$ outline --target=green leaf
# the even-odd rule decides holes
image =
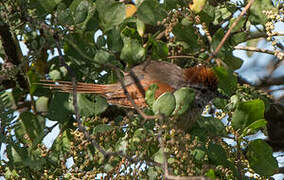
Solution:
[[[16,169],[11,169],[7,167],[5,169],[5,173],[4,177],[7,179],[19,179],[21,176],[17,173]]]
[[[154,113],[157,114],[161,113],[162,114],[167,115],[165,116],[170,116],[173,111],[174,111],[175,107],[176,104],[174,95],[172,93],[168,92],[164,93],[160,96],[158,98],[154,103],[152,108]]]
[[[69,7],[70,10],[74,13],[75,13],[78,6],[82,0],[73,0]]]
[[[50,12],[55,8],[57,4],[58,4],[63,0],[38,0],[38,2],[41,6],[46,12]]]
[[[201,10],[198,14],[200,17],[201,22],[212,23],[214,19],[216,10],[220,9],[218,8],[216,8],[212,6],[207,3],[203,8],[202,11]],[[223,14],[224,16],[227,14]]]
[[[57,7],[56,14],[58,14],[57,17],[58,22],[61,24],[70,25],[74,24],[74,20],[70,9],[69,9],[64,5],[62,5],[62,2],[58,8]]]
[[[210,178],[211,179],[216,179],[215,171],[212,169],[208,169],[210,170],[206,172],[205,175],[206,176]]]
[[[238,22],[236,26],[232,29],[232,33],[237,31],[241,30],[241,29],[244,25],[245,21],[246,23],[246,18],[245,17],[241,17],[241,18]],[[231,25],[239,18],[231,18],[230,20],[229,27],[233,26]]]
[[[51,148],[53,152],[62,153],[60,154],[65,154],[70,153],[71,147],[71,143],[70,138],[71,140],[71,135],[69,130],[64,130],[66,131],[63,131],[61,135],[57,136]]]
[[[2,94],[1,95],[5,100],[7,104],[5,104],[13,109],[15,109],[17,107],[16,104],[16,100],[12,92],[9,92],[7,91]],[[7,108],[6,105],[5,108]]]
[[[17,138],[19,141],[20,142],[24,144],[32,144],[31,140],[27,138],[24,138],[26,134],[27,133],[25,128],[24,127],[22,123],[18,123],[17,125],[16,123],[15,130],[15,134]]]
[[[165,159],[164,160],[164,155],[162,149],[158,149],[160,150],[154,154],[153,157],[154,161],[158,163],[163,164]]]
[[[237,77],[232,73],[234,72],[225,69],[221,67],[217,67],[213,69],[218,78],[218,88],[222,89],[225,95],[230,96],[234,93],[237,88]]]
[[[240,68],[243,63],[243,60],[239,58],[234,56],[233,54],[232,56],[232,50],[226,50],[222,59],[223,59],[223,60],[232,70],[236,70]]]
[[[145,93],[145,99],[146,103],[150,106],[148,107],[152,107],[154,102],[155,102],[155,93],[158,88],[157,84],[154,84],[150,85],[150,86]]]
[[[233,163],[227,159],[227,155],[225,150],[221,145],[217,144],[210,143],[208,147],[208,158],[216,165],[223,165],[225,167],[230,168],[233,172],[234,176],[237,177],[239,176],[238,172],[235,167]]]
[[[236,95],[231,96],[230,98],[230,102],[227,107],[230,111],[233,111],[239,106],[240,102],[240,97],[239,96],[235,94]]]
[[[220,136],[226,134],[225,127],[223,123],[220,120],[212,118],[213,117],[200,117],[200,118],[197,122],[198,126],[204,131],[202,132],[204,135],[211,136]]]
[[[194,22],[191,20],[187,18],[183,18],[181,21],[181,24],[184,26],[192,26]]]
[[[137,63],[142,61],[145,57],[145,50],[142,46],[138,41],[139,40],[128,38],[130,37],[124,37],[123,40],[124,45],[123,46],[120,56],[120,58],[131,64],[137,64]]]
[[[199,48],[199,45],[196,43],[198,39],[197,35],[195,34],[195,30],[192,25],[189,25],[185,26],[180,23],[177,24],[177,25],[173,27],[173,31],[172,31],[175,36],[177,41],[183,41],[190,45],[189,47],[193,49],[195,48]]]
[[[44,96],[40,96],[42,97],[39,97],[36,101],[35,105],[37,112],[46,113],[48,112],[48,106],[49,98]]]
[[[138,8],[137,13],[137,17],[146,24],[156,25],[157,23],[157,21],[162,21],[167,15],[166,11],[162,8],[158,1],[148,0],[144,0],[140,6]]]
[[[67,69],[64,67],[59,65],[59,61],[58,57],[56,57],[52,59],[49,61],[53,63],[52,64],[50,67],[49,72],[48,74],[51,79],[55,81],[56,80],[63,79],[67,74]]]
[[[15,127],[15,133],[17,138],[21,143],[28,144],[31,148],[32,149],[36,148],[39,143],[40,145],[40,143],[44,137],[45,118],[44,120],[44,118],[38,115],[34,115],[33,113],[29,112],[24,112],[22,113],[21,113]]]
[[[227,159],[226,152],[222,146],[218,144],[216,144],[210,143],[208,147],[208,158],[212,160],[214,163],[214,164],[218,165],[222,165],[226,164],[228,160]]]
[[[174,92],[174,94],[176,102],[176,106],[174,112],[174,114],[182,115],[183,114],[189,109],[193,102],[195,98],[195,93],[193,89],[185,87],[183,87]]]
[[[143,37],[145,30],[145,26],[144,22],[138,19],[137,19],[136,23],[137,29],[137,31],[141,37]]]
[[[98,50],[94,58],[94,61],[98,63],[99,65],[103,65],[109,63],[114,60],[115,60],[115,56],[106,51],[102,50]]]
[[[149,180],[156,180],[157,176],[158,176],[158,172],[154,170],[156,169],[153,167],[149,167],[147,174],[149,178]]]
[[[175,8],[177,8],[177,4],[178,4],[177,0],[164,0],[164,5],[167,10],[177,9]]]
[[[212,48],[215,50],[224,36],[225,34],[224,30],[223,28],[219,28],[217,32],[216,32],[212,38]],[[224,44],[225,46],[227,42],[225,42]]]
[[[250,7],[249,11],[250,17],[249,15],[249,20],[253,25],[262,24],[264,25],[267,20],[267,16],[264,14],[263,13],[264,10],[268,10],[277,11],[277,8],[274,7],[272,1],[270,0],[255,0],[251,7]]]
[[[85,116],[89,117],[90,116],[95,115],[95,102],[94,102],[90,100],[83,94],[77,94],[77,98],[78,104],[79,114]]]
[[[168,49],[167,44],[159,40],[153,40],[152,38],[152,44],[153,58],[155,59],[159,59],[166,58],[168,55]]]
[[[98,133],[102,133],[110,131],[114,129],[115,128],[107,124],[100,124],[96,126],[93,130],[93,134],[96,135]]]
[[[97,10],[99,14],[99,18],[101,26],[104,28],[104,32],[106,32],[111,29],[115,26],[121,24],[125,18],[125,4],[123,3],[117,2],[113,0],[107,0],[109,1],[101,0],[97,0],[96,3]]]
[[[253,131],[253,133],[260,128],[265,127],[265,126],[267,123],[268,122],[264,119],[259,119],[261,120],[258,120],[252,123],[244,129],[244,130],[241,136],[243,137],[248,135],[252,133]]]
[[[100,96],[96,96],[94,101],[90,100],[83,94],[78,94],[77,98],[78,100],[78,104],[79,112],[81,115],[89,117],[90,116],[97,115],[103,112],[107,109],[108,105],[106,99]]]
[[[120,29],[118,27],[114,27],[114,28],[107,32],[107,44],[110,49],[115,52],[120,52],[123,46],[123,41],[120,34]]]
[[[142,39],[138,32],[137,33],[137,29],[129,27],[128,25],[127,27],[123,28],[122,32],[121,30],[121,35],[123,38],[128,37],[132,39],[135,39],[142,44]]]
[[[109,172],[113,170],[115,168],[110,164],[108,163],[103,166],[103,167],[106,172]]]
[[[84,32],[89,31],[92,33],[97,31],[99,28],[99,16],[97,11],[96,10],[95,6],[92,6],[89,10],[88,15],[86,19],[82,24],[78,25]]]
[[[12,162],[19,166],[23,166],[23,161],[25,161],[28,157],[26,156],[27,152],[25,148],[19,147],[13,144],[14,145],[9,144],[7,148],[7,154],[11,162]]]
[[[268,177],[273,175],[277,171],[278,167],[278,163],[275,157],[273,157],[273,152],[271,147],[261,139],[257,139],[257,140],[252,141],[249,143],[246,156],[247,156],[249,163],[252,169],[257,173],[262,176],[264,176]]]
[[[198,161],[199,161],[203,160],[206,154],[204,150],[199,148],[195,148],[197,149],[192,149],[194,150],[190,151],[191,157],[192,155],[194,159]]]
[[[106,99],[104,97],[100,96],[96,96],[95,99],[95,114],[93,115],[98,115],[102,113],[108,108],[108,104]]]
[[[227,100],[222,98],[215,98],[213,101],[214,106],[219,109],[223,109],[227,104]]]
[[[241,129],[242,131],[248,126],[257,120],[263,119],[264,118],[264,114],[265,106],[262,100],[258,99],[254,100],[240,103],[238,107],[234,113],[233,111],[232,120],[232,127],[236,130]]]
[[[27,72],[27,76],[28,75],[31,86],[30,89],[30,93],[32,96],[35,92],[38,86],[39,85],[33,83],[37,83],[39,80],[38,74],[31,70]]]
[[[42,135],[44,127],[45,127],[45,119],[40,116],[37,116],[33,114],[30,112],[22,112],[19,117],[21,122],[26,130],[26,131],[31,139],[34,140],[38,137]]]
[[[140,143],[142,139],[146,138],[145,130],[142,128],[138,128],[140,129],[137,129],[134,133],[132,140],[133,142]]]
[[[171,164],[175,162],[177,160],[175,158],[171,157],[168,159],[168,163]]]
[[[127,138],[125,137],[121,138],[119,140],[116,144],[116,151],[123,151],[121,152],[126,153],[126,151],[128,148],[128,140],[124,140]]]
[[[48,118],[49,120],[58,121],[62,123],[67,120],[69,120],[68,116],[69,117],[72,116],[72,101],[70,101],[69,94],[63,93],[55,93],[51,99],[50,101],[48,114]],[[60,110],[60,113],[58,113],[58,110]]]
[[[238,32],[240,33],[236,33],[232,34],[231,38],[229,40],[231,45],[235,45],[234,46],[239,44],[243,42],[248,42],[247,39],[247,33],[245,32]]]
[[[86,0],[82,0],[84,1],[81,1],[77,8],[76,9],[76,10],[74,18],[75,24],[78,24],[83,22],[87,18],[88,14],[89,7],[90,5],[88,1]]]

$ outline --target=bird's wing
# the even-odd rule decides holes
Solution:
[[[76,87],[76,93],[93,94],[99,94],[107,98],[108,102],[112,104],[129,107],[133,107],[132,103],[131,103],[126,94],[127,92],[133,100],[137,106],[142,108],[147,106],[145,99],[145,91],[153,84],[157,84],[158,88],[155,92],[155,96],[156,98],[165,92],[171,92],[175,89],[165,83],[160,82],[155,80],[149,81],[151,80],[141,80],[138,82],[133,82],[125,86],[126,92],[125,92],[120,83],[112,84],[106,84],[106,85],[87,83],[77,82]],[[66,81],[57,81],[55,82],[51,80],[41,80],[41,85],[50,89],[59,91],[60,92],[73,93],[73,87],[72,82]]]

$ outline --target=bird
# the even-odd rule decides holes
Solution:
[[[132,99],[139,108],[144,108],[148,106],[145,100],[145,93],[152,84],[156,84],[158,88],[155,92],[155,98],[157,98],[165,92],[173,92],[183,87],[188,87],[194,89],[195,95],[195,99],[188,113],[183,117],[183,121],[180,121],[180,126],[184,126],[184,124],[189,124],[189,128],[192,123],[196,121],[198,117],[197,114],[201,114],[204,108],[217,94],[217,89],[218,79],[213,70],[205,65],[200,65],[184,69],[175,64],[163,61],[148,60],[134,67],[127,72],[125,72],[123,80],[125,88]],[[76,87],[77,93],[92,94],[98,94],[104,96],[110,104],[116,105],[129,108],[135,108],[128,98],[121,83],[107,84],[100,84],[77,82]],[[43,80],[42,86],[72,94],[73,90],[72,82],[64,81],[57,81],[57,83],[52,83],[52,80]],[[184,119],[185,119],[189,122],[185,123]]]

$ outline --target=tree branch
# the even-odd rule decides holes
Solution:
[[[162,166],[164,170],[164,176],[166,180],[210,180],[210,179],[204,176],[186,176],[180,177],[182,176],[176,176],[170,175],[169,171],[168,170],[168,159],[165,150],[165,144],[164,140],[162,136],[162,127],[158,127],[159,131],[158,132],[158,139],[162,152],[164,161]],[[164,117],[163,116],[160,120],[161,123],[164,119]]]
[[[86,129],[82,124],[80,118],[80,116],[78,110],[77,98],[76,83],[76,78],[74,73],[73,73],[71,68],[66,64],[60,47],[59,38],[56,34],[54,38],[56,41],[56,47],[58,51],[61,64],[67,69],[69,74],[72,76],[73,100],[73,105],[75,110],[76,120],[77,124],[78,122],[78,127],[81,132],[83,132],[85,138],[92,143],[95,148],[100,152],[102,153],[105,158],[106,158],[113,155],[118,155],[127,159],[132,163],[136,162],[140,162],[142,161],[138,158],[133,158],[127,155],[122,152],[107,152],[97,143],[95,139],[92,138]],[[146,119],[153,119],[160,118],[160,116],[150,116],[146,115],[143,111],[141,111],[135,103],[134,101],[129,94],[127,90],[123,80],[120,74],[120,69],[110,64],[102,64],[95,62],[99,65],[103,67],[107,67],[111,68],[117,73],[119,81],[120,81],[122,86],[124,89],[127,96],[131,102],[137,109],[138,113],[141,113],[141,116]],[[91,58],[85,55],[72,41],[68,40],[67,40],[69,44],[75,48],[79,54],[83,56],[84,58],[91,59]],[[161,166],[160,164],[152,161],[149,162],[156,166]]]
[[[78,123],[78,127],[80,131],[84,133],[85,138],[92,143],[94,147],[106,157],[109,155],[106,151],[104,151],[102,147],[97,143],[95,139],[91,138],[91,137],[86,129],[82,124],[81,119],[80,121],[80,116],[78,108],[77,97],[77,93],[76,78],[75,74],[70,67],[70,66],[67,65],[64,59],[63,54],[61,50],[61,47],[59,42],[59,38],[57,34],[55,34],[54,37],[56,43],[56,47],[58,51],[59,57],[59,59],[63,67],[64,66],[66,68],[68,72],[71,76],[72,81],[72,85],[73,93],[72,91],[73,99],[73,105],[75,112],[76,122]]]
[[[118,79],[120,83],[122,88],[123,88],[124,92],[128,99],[131,103],[131,104],[138,113],[146,120],[155,119],[157,119],[162,118],[158,115],[159,116],[151,116],[146,114],[137,106],[135,102],[129,94],[128,89],[127,91],[126,86],[124,82],[122,77],[121,76],[121,70],[117,67],[111,64],[103,64],[98,62],[94,62],[98,65],[102,67],[106,67],[111,69],[115,72],[118,77]],[[93,59],[84,54],[77,46],[77,45],[70,40],[66,38],[65,40],[83,57],[91,61],[93,61]],[[134,80],[134,81],[139,88],[140,85],[136,83],[140,83],[135,81],[135,77],[131,76]]]
[[[269,50],[267,49],[263,49],[255,47],[243,46],[235,46],[234,49],[238,50],[242,50],[251,51],[265,53],[269,54],[274,55],[278,53],[280,53],[280,55],[284,56],[284,53],[276,50],[276,51]]]
[[[4,89],[13,88],[15,87],[17,83],[19,84],[22,89],[27,90],[29,89],[29,84],[25,76],[21,74],[21,71],[25,71],[20,67],[21,63],[21,54],[20,50],[17,45],[10,30],[10,28],[8,24],[2,23],[0,26],[0,35],[2,46],[4,50],[6,57],[4,60],[4,64],[10,64],[14,68],[19,68],[20,71],[15,75],[17,82],[18,83],[12,82],[15,81],[10,78],[12,77],[6,76],[7,79],[4,79],[5,76],[2,76],[1,83],[2,86],[3,84]]]
[[[252,4],[253,4],[254,0],[250,0],[248,4],[246,5],[244,9],[239,16],[235,22],[234,20],[234,22],[225,35],[221,41],[218,45],[214,52],[212,54],[207,60],[207,61],[211,61],[215,56],[216,58],[216,56],[224,44],[226,40],[227,40],[231,33],[233,29],[237,24],[240,20],[243,15],[245,14]]]
[[[280,173],[284,174],[284,167],[280,167],[278,170],[278,173]]]

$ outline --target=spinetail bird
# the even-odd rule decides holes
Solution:
[[[139,108],[143,108],[147,106],[145,99],[145,92],[152,84],[156,84],[158,88],[155,92],[155,98],[166,92],[173,92],[182,87],[189,87],[195,90],[195,100],[186,114],[179,123],[179,126],[184,126],[189,127],[198,119],[204,108],[217,94],[217,78],[212,69],[202,65],[184,69],[174,64],[161,61],[145,61],[145,62],[132,68],[129,72],[124,73],[124,79],[125,87],[131,97]],[[105,97],[110,104],[126,107],[133,108],[132,104],[127,97],[122,87],[121,83],[109,84],[95,84],[78,82],[76,87],[77,93],[94,94],[99,94]],[[46,87],[64,92],[72,93],[73,89],[72,82],[62,81],[57,81],[57,84],[49,80],[42,80],[42,85]]]

